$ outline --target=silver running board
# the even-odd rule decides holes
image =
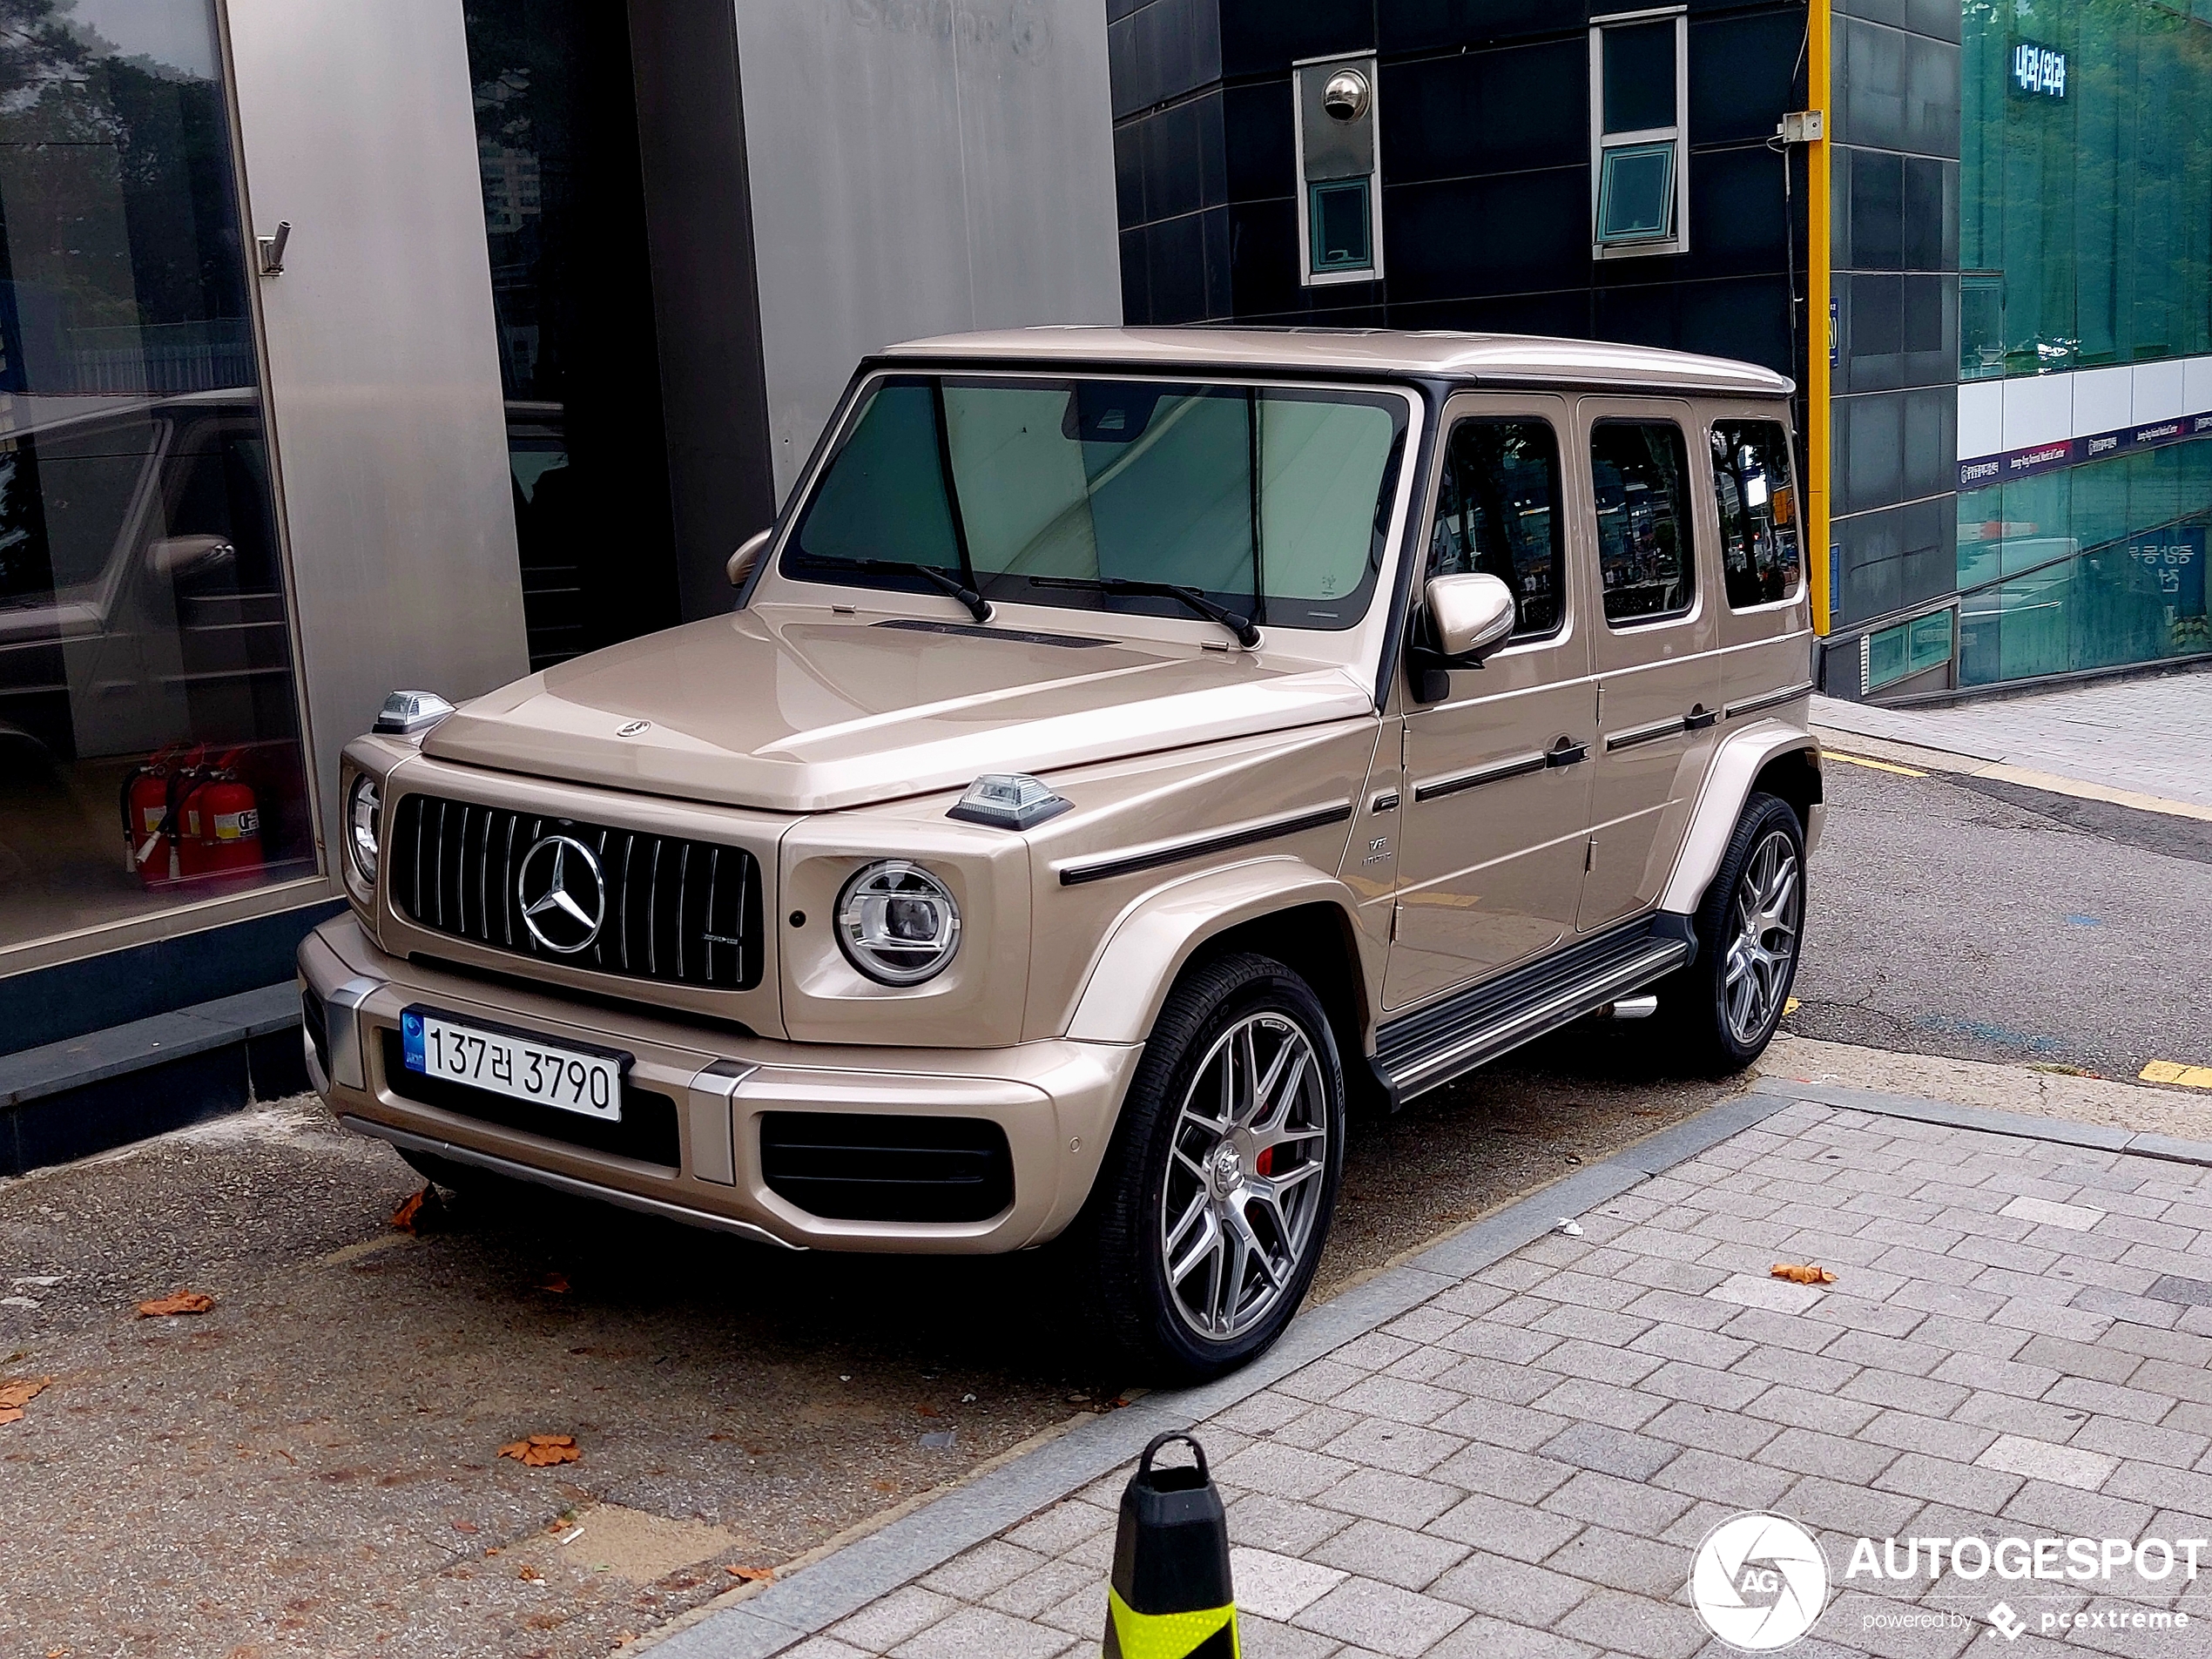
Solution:
[[[1658,980],[1693,959],[1696,947],[1687,940],[1653,934],[1641,941],[1632,954],[1618,955],[1535,995],[1514,999],[1487,1021],[1470,1028],[1456,1025],[1439,1033],[1435,1042],[1408,1049],[1379,1041],[1378,1060],[1392,1088],[1406,1097],[1438,1087],[1561,1026],[1594,1013]],[[1461,994],[1472,1004],[1488,1000],[1489,986]]]

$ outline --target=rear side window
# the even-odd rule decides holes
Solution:
[[[1604,610],[1608,624],[1656,621],[1688,613],[1694,601],[1694,561],[1685,442],[1680,428],[1669,421],[1604,421],[1592,429],[1592,459]]]
[[[1432,576],[1482,571],[1497,577],[1513,590],[1516,600],[1515,641],[1556,634],[1563,622],[1564,566],[1557,509],[1560,470],[1557,442],[1551,425],[1540,420],[1468,419],[1454,424],[1447,449],[1431,547],[1429,572]]]
[[[1786,599],[1797,593],[1801,569],[1800,533],[1785,431],[1777,421],[1715,421],[1710,441],[1726,594],[1730,607],[1740,610]]]

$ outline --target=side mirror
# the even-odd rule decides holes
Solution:
[[[226,536],[206,534],[172,536],[157,540],[149,546],[146,555],[148,570],[157,577],[172,580],[185,577],[204,578],[236,562],[236,548]]]
[[[1507,584],[1486,571],[1439,576],[1427,581],[1425,595],[1439,654],[1447,660],[1476,663],[1507,640],[1512,632],[1516,615],[1515,598]]]
[[[750,536],[738,547],[729,558],[726,568],[729,583],[734,588],[743,584],[766,549],[773,536],[773,525]]]

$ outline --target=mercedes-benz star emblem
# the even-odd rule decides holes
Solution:
[[[597,938],[604,923],[606,904],[605,883],[598,860],[593,850],[570,837],[555,834],[541,838],[524,853],[516,875],[516,893],[527,929],[540,946],[556,954],[569,954],[585,950]]]

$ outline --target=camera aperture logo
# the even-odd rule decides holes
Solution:
[[[1725,1646],[1744,1652],[1769,1653],[1793,1643],[1808,1632],[1826,1605],[1830,1578],[1827,1562],[1817,1541],[1793,1521],[1765,1514],[1745,1514],[1723,1522],[1706,1536],[1694,1556],[1689,1584],[1690,1602],[1708,1630]]]

